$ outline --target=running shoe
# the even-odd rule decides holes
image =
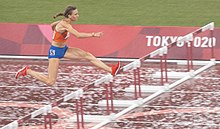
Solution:
[[[112,66],[112,74],[113,76],[117,75],[119,71],[121,66],[120,67],[120,62],[118,62],[117,65]]]
[[[15,76],[16,80],[19,76],[26,76],[27,74],[27,69],[29,69],[29,67],[27,66],[23,67],[22,69],[18,70]]]

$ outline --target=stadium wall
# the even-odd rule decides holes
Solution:
[[[80,32],[96,32],[101,31],[105,34],[100,38],[90,38],[78,39],[72,35],[67,41],[68,46],[73,47],[77,47],[90,52],[94,55],[98,57],[126,58],[139,58],[168,43],[173,42],[177,40],[181,37],[197,29],[199,27],[174,27],[166,26],[168,27],[160,26],[125,26],[103,25],[76,25],[72,26]],[[52,40],[52,31],[50,25],[40,24],[28,24],[6,23],[0,23],[0,55],[31,55],[46,56]],[[220,42],[220,28],[215,28],[213,35],[213,37],[211,37],[210,31],[205,32],[200,34],[194,38],[193,43],[193,58],[200,60],[206,60],[210,59],[211,55],[211,47],[214,46],[215,58],[220,61]],[[178,43],[176,47],[172,48],[169,52],[168,59],[186,59],[186,44],[182,43]]]

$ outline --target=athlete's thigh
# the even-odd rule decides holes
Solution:
[[[76,59],[83,58],[85,57],[87,52],[84,51],[84,50],[77,48],[68,48],[64,56],[64,58],[72,59]]]
[[[59,65],[60,59],[56,58],[50,58],[49,61],[48,71],[48,75],[49,79],[54,80],[56,80],[58,72]]]

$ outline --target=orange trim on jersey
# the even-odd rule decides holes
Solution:
[[[69,32],[67,31],[66,31],[63,33],[58,32],[55,30],[54,29],[53,37],[53,41],[61,43],[67,42],[65,41],[67,40],[69,36]]]

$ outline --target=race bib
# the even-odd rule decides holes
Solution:
[[[54,56],[55,54],[55,50],[51,49],[50,50],[50,56]]]

